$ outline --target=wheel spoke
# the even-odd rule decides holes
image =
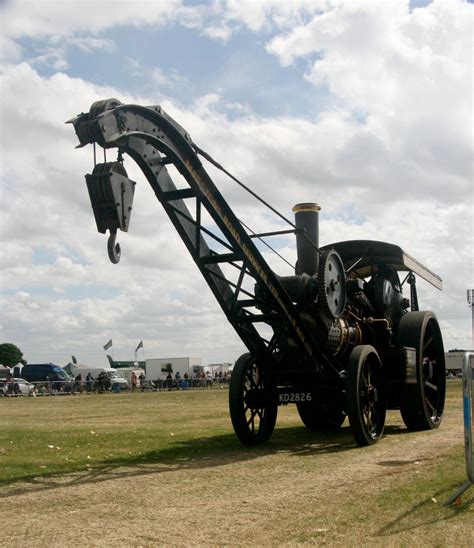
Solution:
[[[423,350],[423,355],[426,355],[427,352],[426,351],[429,346],[433,343],[433,339],[430,335],[430,337],[424,341]]]
[[[369,383],[369,381],[365,367],[361,369],[361,377],[360,382],[361,386],[367,386]]]
[[[256,411],[252,409],[251,408],[251,413],[250,417],[247,422],[248,425],[251,426],[251,429],[254,434],[255,432],[255,419]]]
[[[437,386],[432,383],[428,381],[425,381],[425,386],[431,389],[436,392],[438,391],[438,386]]]
[[[369,433],[373,431],[373,421],[372,414],[369,408],[367,415],[366,423],[367,429]]]
[[[254,379],[252,374],[249,373],[248,378],[249,387],[250,389],[257,388],[257,385]]]
[[[368,430],[370,430],[371,426],[371,419],[370,406],[368,405],[366,405],[363,410],[363,416],[365,417],[364,421],[366,425]]]
[[[435,407],[431,402],[429,399],[430,398],[425,397],[425,402],[428,406],[429,407],[431,412],[433,413],[435,411]]]

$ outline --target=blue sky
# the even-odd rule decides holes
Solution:
[[[67,73],[72,77],[82,78],[100,85],[108,85],[140,95],[144,93],[166,95],[172,95],[173,99],[187,105],[200,96],[221,91],[229,103],[237,103],[262,115],[272,116],[282,113],[292,116],[317,115],[331,97],[324,85],[316,88],[301,77],[309,66],[309,60],[296,60],[294,66],[282,67],[276,58],[268,54],[263,46],[272,35],[270,30],[259,35],[242,28],[226,42],[213,40],[175,22],[169,28],[145,26],[138,31],[135,27],[124,27],[108,29],[100,33],[100,38],[114,44],[108,49],[92,51],[88,54],[73,45],[68,49],[67,62]],[[51,43],[45,44],[44,39],[33,39],[26,37],[19,40],[26,57],[32,59],[51,49]],[[56,69],[49,63],[37,64],[38,73],[46,77],[55,73]],[[163,78],[158,85],[149,77],[153,71],[161,71]]]
[[[226,322],[149,189],[131,162],[125,165],[138,184],[130,232],[120,238],[125,255],[117,268],[107,263],[104,238],[96,232],[83,179],[92,164],[90,149],[75,151],[76,139],[65,120],[88,108],[93,101],[111,96],[127,101],[163,105],[204,149],[289,217],[293,204],[304,200],[321,202],[321,243],[354,238],[380,239],[397,243],[444,278],[446,288],[440,295],[426,285],[419,288],[422,300],[439,315],[447,348],[470,346],[470,316],[464,293],[472,284],[472,58],[465,54],[472,49],[472,4],[461,1],[382,2],[325,0],[278,2],[118,2],[120,9],[110,10],[110,2],[28,2],[12,0],[0,6],[3,31],[0,44],[2,81],[1,184],[6,208],[0,225],[3,247],[0,286],[2,339],[20,345],[28,362],[51,361],[64,365],[72,354],[93,365],[104,364],[103,344],[113,337],[115,358],[130,359],[138,342],[143,339],[147,357],[201,355],[204,362],[233,361],[244,349]],[[217,174],[216,182],[237,212],[263,230],[279,224]],[[275,242],[282,253],[294,261],[294,242],[289,237]]]

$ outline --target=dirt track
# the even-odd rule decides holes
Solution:
[[[467,546],[474,543],[472,503],[461,512],[440,508],[448,493],[415,496],[392,507],[377,506],[385,493],[403,492],[403,486],[416,478],[429,477],[441,461],[457,447],[462,452],[462,411],[448,413],[440,430],[408,435],[395,413],[391,413],[386,435],[376,446],[362,449],[355,448],[347,425],[339,434],[320,441],[303,433],[290,443],[283,443],[285,429],[294,425],[294,415],[287,410],[279,421],[279,435],[265,449],[243,450],[237,456],[224,454],[219,460],[205,455],[177,462],[172,466],[157,464],[87,473],[5,487],[1,496],[2,516],[2,534],[0,544],[12,546],[70,546],[81,544],[88,546],[221,545],[273,546],[287,544],[358,546],[363,545],[389,546],[412,545]]]
[[[443,509],[442,504],[463,478],[463,435],[461,402],[456,395],[439,430],[408,434],[397,412],[388,412],[385,436],[374,447],[356,448],[347,423],[338,434],[316,436],[301,428],[294,407],[281,408],[276,431],[269,445],[260,448],[225,451],[218,438],[214,439],[213,449],[179,459],[171,465],[158,462],[126,468],[111,468],[7,486],[0,495],[2,518],[1,546],[73,546],[78,543],[88,546],[220,545],[262,546],[295,545],[363,546],[369,544],[377,546],[474,546],[473,521],[474,493],[458,508]],[[453,462],[453,456],[457,456],[452,485],[450,475],[441,492],[427,487]],[[196,442],[205,447],[206,439]]]

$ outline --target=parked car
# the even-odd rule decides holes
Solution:
[[[8,395],[13,394],[20,395],[24,395],[28,396],[34,388],[34,384],[31,383],[22,378],[16,378],[16,377],[7,383],[5,378],[0,380],[0,391],[1,395]]]
[[[54,390],[61,392],[72,392],[74,384],[67,373],[60,366],[51,363],[47,364],[28,364],[23,367],[21,373],[23,378],[32,383],[47,383],[51,385]]]

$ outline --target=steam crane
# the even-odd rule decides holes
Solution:
[[[311,202],[294,205],[294,222],[287,219],[229,173],[194,143],[189,134],[160,107],[123,104],[115,98],[93,103],[89,111],[71,119],[81,147],[91,143],[94,148],[94,170],[85,177],[98,230],[102,233],[109,231],[108,252],[112,263],[120,261],[121,249],[116,240],[117,230],[128,231],[135,186],[124,168],[124,155],[128,155],[138,164],[224,313],[248,350],[235,364],[229,390],[230,415],[236,435],[246,445],[262,443],[269,439],[275,427],[279,405],[295,404],[304,425],[314,431],[340,428],[347,417],[356,442],[360,445],[373,445],[383,434],[387,409],[399,409],[405,424],[411,430],[437,429],[442,419],[445,395],[445,368],[443,342],[437,319],[433,312],[418,310],[416,275],[441,290],[442,280],[396,245],[372,240],[343,241],[320,247],[318,240],[319,205]],[[222,170],[288,223],[288,230],[256,234],[238,219],[204,168],[201,158]],[[268,266],[256,244],[273,236],[290,232],[296,235],[297,259],[294,276],[279,276]],[[96,163],[96,144],[104,149],[117,148],[117,161]],[[404,298],[402,288],[406,282],[410,287],[410,300]],[[169,164],[176,168],[179,181],[173,179]],[[400,283],[399,272],[407,273]]]

